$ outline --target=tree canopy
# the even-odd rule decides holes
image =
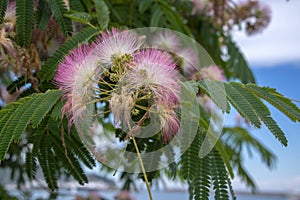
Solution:
[[[113,176],[114,171],[119,171],[123,189],[131,189],[137,179],[144,180],[151,196],[150,186],[153,181],[166,175],[171,180],[179,180],[188,184],[190,199],[200,200],[209,199],[211,187],[215,199],[236,199],[231,182],[237,176],[255,191],[255,184],[243,163],[243,149],[252,149],[258,152],[267,168],[276,164],[276,156],[251,135],[249,125],[260,129],[264,124],[283,147],[288,145],[287,137],[273,118],[267,103],[271,105],[295,123],[300,122],[300,110],[291,99],[282,95],[273,88],[258,85],[245,57],[234,40],[231,32],[238,30],[243,31],[250,36],[264,30],[271,20],[270,8],[259,1],[254,0],[241,2],[226,0],[81,0],[0,0],[0,82],[1,86],[0,135],[0,167],[12,168],[12,177],[21,189],[23,183],[37,179],[37,171],[41,170],[48,187],[53,194],[59,190],[58,183],[62,177],[72,177],[81,184],[89,183],[84,168],[94,168],[99,161],[102,170]],[[224,125],[224,115],[237,109],[239,116],[235,126]]]

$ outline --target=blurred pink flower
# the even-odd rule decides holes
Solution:
[[[180,66],[182,69],[183,74],[186,78],[190,78],[191,75],[197,72],[199,67],[200,63],[199,57],[196,51],[190,48],[184,48],[175,53],[181,60]]]
[[[209,0],[190,0],[191,3],[192,1],[193,7],[193,8],[191,12],[191,15],[198,15],[205,11],[205,10],[208,6],[210,4]]]
[[[176,53],[176,52],[180,47],[180,40],[178,36],[176,34],[169,30],[163,30],[165,31],[160,31],[154,34],[154,35],[152,38],[151,43],[152,47],[161,49],[170,51],[171,52]]]
[[[210,65],[211,66],[204,67],[200,69],[200,73],[203,79],[216,80],[220,81],[224,81],[225,79],[224,75],[223,70],[221,70],[218,66]]]
[[[248,1],[243,1],[238,4],[236,10],[236,16],[237,14],[236,20],[244,20],[246,28],[246,34],[251,35],[262,32],[270,23],[271,21],[271,10],[269,6],[260,1],[256,0],[246,0]]]
[[[124,191],[120,191],[114,198],[116,200],[135,200],[135,197],[134,199],[128,190],[122,190]]]

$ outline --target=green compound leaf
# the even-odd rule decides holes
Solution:
[[[19,0],[17,1],[16,2],[16,23],[17,41],[20,46],[22,46],[26,47],[30,44],[32,37],[32,31],[34,19],[34,1],[32,0]]]
[[[98,23],[100,27],[101,30],[103,30],[107,29],[110,19],[110,14],[109,9],[107,5],[104,0],[94,0]]]
[[[0,3],[0,23],[1,25],[4,19],[7,7],[7,0],[1,0]]]
[[[21,136],[31,121],[33,126],[37,128],[44,118],[50,111],[55,104],[61,96],[61,91],[55,90],[49,90],[45,93],[32,95],[24,98],[22,98],[17,101],[10,104],[4,109],[0,111],[1,120],[0,121],[0,145],[1,143],[0,150],[0,161],[4,158],[7,151],[12,141],[18,142],[20,140]]]
[[[60,27],[62,32],[66,35],[68,35],[72,33],[72,23],[70,19],[64,16],[67,12],[68,11],[65,3],[64,0],[47,0],[49,6],[54,15],[54,16]]]

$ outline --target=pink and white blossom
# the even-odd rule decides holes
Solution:
[[[208,0],[190,0],[191,3],[192,1],[193,7],[193,8],[191,12],[191,15],[198,15],[205,11],[211,2]]]
[[[118,127],[122,126],[122,127],[126,128],[131,118],[131,111],[134,105],[134,99],[132,98],[132,94],[125,90],[126,89],[122,89],[121,93],[122,94],[112,93],[110,101],[110,108],[114,116],[114,124]]]
[[[162,140],[165,142],[169,141],[178,133],[180,129],[178,116],[174,110],[174,108],[170,108],[165,102],[160,102],[160,101],[155,104],[156,110],[159,116],[160,122],[160,127],[162,135]]]
[[[151,91],[155,96],[157,98],[163,101],[166,101],[172,104],[178,102],[179,100],[180,87],[178,83],[179,78],[178,73],[176,69],[176,65],[169,53],[164,52],[160,50],[152,49],[146,49],[139,52],[135,54],[135,62],[136,66],[125,75],[124,80],[128,87],[129,88],[137,89],[142,88],[146,90]]]
[[[84,118],[88,110],[88,105],[97,100],[95,97],[99,90],[99,81],[102,67],[113,67],[102,75],[102,77],[108,77],[115,72],[113,66],[120,66],[122,69],[126,64],[131,66],[120,70],[124,71],[119,76],[117,85],[113,88],[108,99],[110,109],[114,117],[114,124],[118,127],[126,128],[130,121],[132,112],[135,107],[139,97],[153,100],[151,104],[156,108],[156,112],[159,116],[163,141],[169,141],[179,130],[179,121],[174,109],[178,106],[180,99],[180,94],[179,75],[176,64],[172,56],[168,53],[161,50],[151,49],[138,50],[141,44],[135,34],[126,31],[121,32],[114,29],[101,34],[100,41],[89,45],[85,44],[72,51],[60,64],[54,79],[59,89],[63,91],[63,98],[67,101],[63,108],[63,113],[66,113],[69,119],[69,128],[73,123],[77,123],[80,119]],[[129,61],[123,55],[131,54]],[[116,58],[122,58],[117,61],[112,60]]]
[[[113,61],[113,57],[116,57],[127,54],[132,54],[141,47],[143,43],[135,32],[125,30],[123,31],[116,29],[113,28],[111,31],[107,31],[102,33],[101,35],[95,43],[95,47],[96,49],[95,53],[97,57],[99,62],[104,66],[106,67],[110,67]]]
[[[204,67],[200,69],[200,73],[202,77],[202,78],[212,80],[224,81],[225,79],[224,75],[223,70],[219,68],[220,67],[213,65],[209,65],[211,66]]]
[[[80,46],[74,50],[59,64],[57,72],[54,78],[54,81],[61,91],[62,90],[64,93],[63,98],[67,100],[66,104],[63,108],[63,113],[66,113],[69,118],[69,126],[71,126],[73,122],[75,122],[82,117],[86,110],[87,104],[91,101],[91,97],[95,89],[95,85],[94,81],[97,73],[97,65],[96,58],[90,56],[90,53],[93,49],[93,45],[89,46],[85,44]]]
[[[174,33],[173,32],[168,30],[163,30],[165,31],[160,31],[154,34],[154,35],[151,40],[151,43],[152,47],[161,49],[176,53],[177,50],[180,49],[181,44],[180,41],[179,37]]]

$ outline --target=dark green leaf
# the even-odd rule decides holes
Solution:
[[[70,8],[70,9],[75,11],[84,12],[85,10],[85,9],[81,1],[82,0],[69,0]]]
[[[158,27],[160,26],[160,22],[163,15],[163,13],[159,7],[157,6],[156,5],[153,9],[154,11],[151,17],[150,26],[151,27]]]
[[[296,121],[300,122],[300,109],[289,99],[285,97],[274,89],[267,87],[260,87],[256,85],[252,84],[247,84],[247,89],[254,93],[261,98],[267,101],[279,110],[293,121],[296,122]]]
[[[91,19],[92,18],[90,14],[83,12],[72,11],[68,12],[66,15],[65,13],[65,17],[69,18],[74,21],[86,24],[89,24],[89,22]]]
[[[255,126],[259,128],[260,128],[261,124],[261,120],[260,119],[257,115],[255,111],[251,108],[256,105],[252,105],[246,97],[240,94],[245,91],[244,90],[243,88],[238,88],[240,89],[235,88],[230,84],[225,84],[225,88],[227,97],[231,104],[238,110],[241,115],[247,119]]]
[[[61,96],[62,94],[62,92],[58,90],[48,90],[43,96],[43,98],[41,98],[39,103],[36,107],[34,112],[32,114],[32,124],[33,128],[34,128],[38,127],[41,122],[48,113],[56,103]]]
[[[277,124],[271,117],[270,115],[270,111],[268,109],[258,97],[254,94],[249,92],[242,84],[238,83],[231,83],[232,88],[233,87],[240,92],[240,95],[244,96],[247,100],[249,103],[249,109],[253,110],[256,114],[259,119],[264,122],[264,123],[273,134],[283,145],[287,146],[287,140],[283,132]]]
[[[197,173],[195,178],[192,183],[193,187],[194,187],[193,191],[194,195],[193,195],[195,200],[209,200],[210,193],[211,179],[211,163],[210,154],[209,154],[204,157],[200,159],[199,158],[198,164]],[[205,137],[205,134],[203,133],[199,134],[198,138],[199,140],[202,145]]]
[[[150,7],[153,2],[153,0],[142,0],[140,4],[139,5],[139,12],[142,14]]]
[[[97,15],[98,23],[101,29],[101,30],[105,30],[108,26],[110,18],[110,13],[108,8],[104,0],[94,0],[95,4],[95,7]]]
[[[64,142],[58,134],[64,134],[52,129],[51,132],[49,139],[51,139],[52,142],[50,143],[53,145],[53,149],[57,157],[61,162],[62,160],[63,165],[74,178],[81,184],[87,183],[89,181],[88,180],[77,158],[75,158],[74,154],[68,151],[69,150],[65,147],[64,149],[63,141]]]
[[[54,155],[53,150],[51,147],[51,141],[49,133],[46,133],[42,138],[42,140],[40,144],[40,149],[38,157],[39,162],[42,169],[43,173],[44,176],[48,186],[51,190],[55,190],[58,189],[58,176],[56,170],[56,161]]]
[[[60,27],[62,32],[66,35],[71,34],[72,32],[72,25],[71,20],[67,18],[64,16],[67,12],[68,11],[65,3],[64,0],[47,0],[51,10],[53,12],[54,16]]]
[[[7,7],[7,0],[1,0],[0,3],[0,23],[1,25],[5,16],[5,14]]]
[[[211,171],[212,177],[213,187],[215,194],[215,198],[216,200],[223,199],[229,199],[228,190],[228,183],[227,185],[228,175],[225,166],[219,153],[215,150],[214,149],[211,153]]]
[[[20,140],[21,136],[25,130],[31,120],[32,120],[33,126],[37,127],[43,119],[48,113],[56,102],[61,96],[61,91],[54,90],[50,90],[45,93],[38,94],[22,98],[15,102],[8,104],[6,108],[0,111],[0,116],[2,115],[0,122],[0,145],[1,143],[0,150],[0,160],[2,160],[7,152],[8,148],[13,140],[16,142]]]
[[[34,1],[32,0],[20,0],[16,1],[16,18],[17,16],[16,23],[17,41],[20,46],[24,46],[25,47],[29,45],[31,41],[32,35],[32,31],[34,19]]]
[[[43,30],[47,28],[51,14],[52,14],[49,6],[47,0],[39,0],[38,9],[37,8],[36,19],[36,24],[38,28]]]
[[[26,167],[26,171],[28,178],[32,180],[33,178],[34,180],[36,175],[37,169],[37,159],[33,153],[31,152],[27,152],[26,155],[25,165]]]

